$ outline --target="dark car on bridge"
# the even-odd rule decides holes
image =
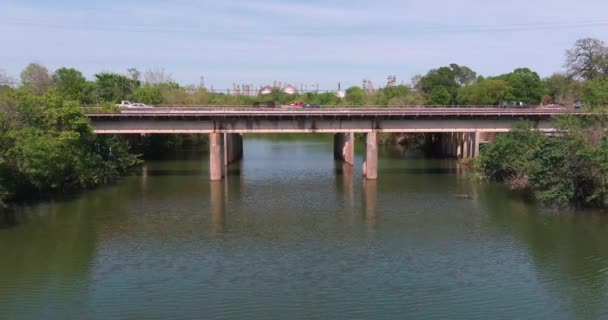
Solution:
[[[528,104],[524,102],[520,101],[511,101],[507,102],[501,102],[499,106],[499,107],[504,108],[524,108],[528,107]]]
[[[258,108],[256,107],[265,108],[274,108],[276,107],[276,103],[273,101],[269,101],[271,102],[254,102],[252,105],[252,106]]]
[[[306,104],[302,107],[307,108],[320,108],[320,105],[318,104]]]

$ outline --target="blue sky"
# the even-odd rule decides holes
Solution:
[[[198,84],[201,76],[205,76],[205,84],[224,89],[235,83],[267,84],[275,80],[297,84],[318,84],[323,89],[335,89],[340,81],[344,86],[361,84],[363,78],[371,79],[376,86],[384,85],[388,74],[395,74],[399,82],[408,82],[412,76],[449,63],[465,64],[484,76],[505,73],[519,67],[529,67],[544,76],[563,69],[565,51],[580,37],[593,37],[608,41],[608,0],[519,0],[499,1],[477,0],[444,1],[430,0],[361,0],[296,1],[252,0],[208,1],[181,0],[175,1],[112,0],[102,1],[52,0],[0,0],[0,69],[17,78],[21,69],[31,62],[42,63],[52,70],[64,66],[78,68],[90,79],[95,72],[106,71],[124,72],[129,66],[142,70],[163,68],[182,84]]]

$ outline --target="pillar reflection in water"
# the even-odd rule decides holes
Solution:
[[[371,222],[375,222],[378,218],[377,205],[377,180],[369,180],[363,179],[363,196],[365,212],[365,219]]]
[[[143,164],[142,166],[141,179],[140,181],[141,185],[141,191],[143,192],[147,189],[148,177],[148,166],[147,164]]]
[[[346,207],[350,209],[354,208],[354,184],[353,180],[354,170],[353,166],[347,163],[341,163],[342,173],[343,191]]]
[[[211,215],[212,231],[218,233],[223,232],[225,224],[225,206],[224,193],[225,183],[221,181],[210,181],[210,211]]]

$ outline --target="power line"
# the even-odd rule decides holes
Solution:
[[[226,35],[285,36],[313,36],[317,37],[330,36],[343,36],[343,30],[332,31],[290,30],[274,31],[268,34],[262,34],[258,31],[227,30],[217,31],[211,31],[207,28],[187,27],[174,27],[170,28],[151,25],[139,25],[117,24],[107,25],[75,23],[74,24],[51,22],[45,22],[21,19],[5,19],[0,22],[0,26],[20,26],[38,28],[48,28],[78,30],[122,31],[142,33],[152,32],[159,33],[182,33],[186,32],[211,35],[218,34]],[[380,35],[384,36],[392,34],[399,35],[405,32],[454,33],[513,32],[544,30],[554,30],[574,28],[608,27],[608,20],[582,20],[584,21],[557,22],[516,23],[491,25],[460,25],[438,24],[424,24],[418,25],[412,24],[394,28],[390,31],[376,29],[372,30],[355,32],[355,36],[369,36]]]

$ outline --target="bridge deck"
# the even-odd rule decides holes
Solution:
[[[359,116],[366,117],[383,117],[456,116],[471,116],[475,117],[484,116],[515,116],[546,117],[567,114],[585,115],[583,111],[568,109],[512,108],[490,108],[486,107],[464,108],[411,108],[395,107],[371,108],[367,107],[349,108],[256,108],[230,107],[216,108],[206,107],[173,107],[169,108],[122,109],[120,113],[97,113],[87,114],[92,118],[153,117],[244,117],[355,117]]]
[[[350,108],[241,108],[216,107],[212,108],[175,107],[171,108],[126,109],[119,113],[97,114],[87,114],[93,124],[95,132],[108,134],[153,133],[274,133],[291,132],[295,133],[320,132],[330,133],[345,132],[503,132],[510,131],[514,122],[523,119],[532,121],[538,130],[549,132],[556,131],[552,122],[552,117],[565,114],[583,116],[588,114],[578,110],[522,108],[400,108],[393,107],[373,108],[366,107]]]

